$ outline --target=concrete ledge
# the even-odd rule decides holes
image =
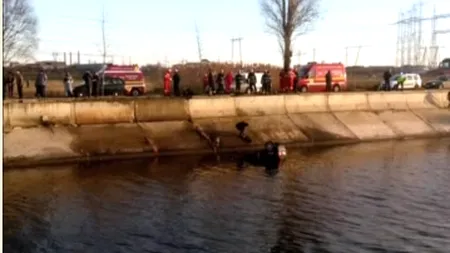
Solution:
[[[144,122],[167,121],[187,120],[190,118],[189,113],[189,102],[184,99],[157,98],[159,99],[135,100],[135,118],[137,122]]]
[[[75,123],[78,125],[105,124],[127,123],[131,123],[135,121],[134,105],[134,101],[92,101],[84,102],[85,101],[74,103],[75,111]]]
[[[191,118],[202,118],[223,117],[235,117],[237,116],[235,103],[235,99],[232,97],[203,97],[199,98],[193,98],[189,100],[189,111]]]
[[[303,113],[326,112],[328,111],[328,105],[327,94],[324,93],[320,94],[289,94],[284,96],[286,112],[289,114]]]
[[[40,103],[12,103],[8,104],[9,113],[8,114],[9,121],[7,121],[11,127],[32,127],[41,125],[41,119],[43,116],[47,117],[50,121],[56,123],[54,124],[69,125],[75,123],[74,116],[74,104],[70,102],[49,103],[44,102]]]
[[[237,116],[253,116],[276,115],[286,115],[285,102],[285,96],[271,95],[273,96],[263,96],[241,97],[235,97],[235,104]]]
[[[337,93],[330,93],[328,96],[328,106],[330,110],[334,112],[351,111],[367,111],[371,109],[368,102],[368,95],[364,93],[353,93],[349,94]]]

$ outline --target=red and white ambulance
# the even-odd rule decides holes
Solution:
[[[122,79],[125,83],[124,90],[125,95],[137,96],[142,95],[146,93],[146,87],[144,75],[143,73],[137,65],[121,65],[107,64],[100,70],[96,73],[104,80],[110,78],[118,78]]]

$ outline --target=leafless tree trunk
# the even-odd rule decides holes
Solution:
[[[38,26],[37,18],[31,5],[29,0],[3,0],[3,62],[6,63],[14,59],[27,59],[32,57],[34,52],[38,45],[37,30],[37,24]]]
[[[270,33],[274,34],[277,37],[279,45],[283,55],[284,63],[284,69],[286,72],[290,68],[292,53],[292,41],[300,35],[304,34],[315,19],[319,16],[318,10],[319,0],[261,0],[261,11],[266,20],[266,25]]]

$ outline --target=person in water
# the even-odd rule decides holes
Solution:
[[[264,149],[254,153],[246,154],[241,157],[238,162],[238,167],[241,168],[245,166],[245,164],[250,164],[254,166],[259,166],[264,167],[269,170],[277,170],[285,159],[287,154],[285,146],[269,141],[264,144]],[[244,142],[248,143],[252,142],[251,138],[246,134],[246,130],[249,125],[246,121],[241,121],[236,124],[236,128],[239,132],[239,136]]]
[[[265,167],[266,170],[278,170],[280,166],[281,166],[285,159],[287,154],[285,146],[269,141],[264,144],[264,149],[253,153],[243,155],[238,162],[238,167],[243,168],[247,164],[255,166]]]

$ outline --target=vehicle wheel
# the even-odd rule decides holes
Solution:
[[[340,86],[339,85],[335,85],[333,88],[334,93],[335,92],[339,92],[340,90]]]
[[[83,93],[79,93],[75,96],[79,97],[83,97]]]
[[[419,89],[419,85],[417,83],[414,87],[414,89]]]
[[[443,89],[444,87],[444,85],[442,84],[438,86],[438,89]]]
[[[300,90],[302,93],[306,93],[308,90],[309,89],[305,86],[302,86],[300,89]]]
[[[140,94],[139,90],[135,89],[134,88],[131,92],[131,95],[134,96],[139,96]]]

